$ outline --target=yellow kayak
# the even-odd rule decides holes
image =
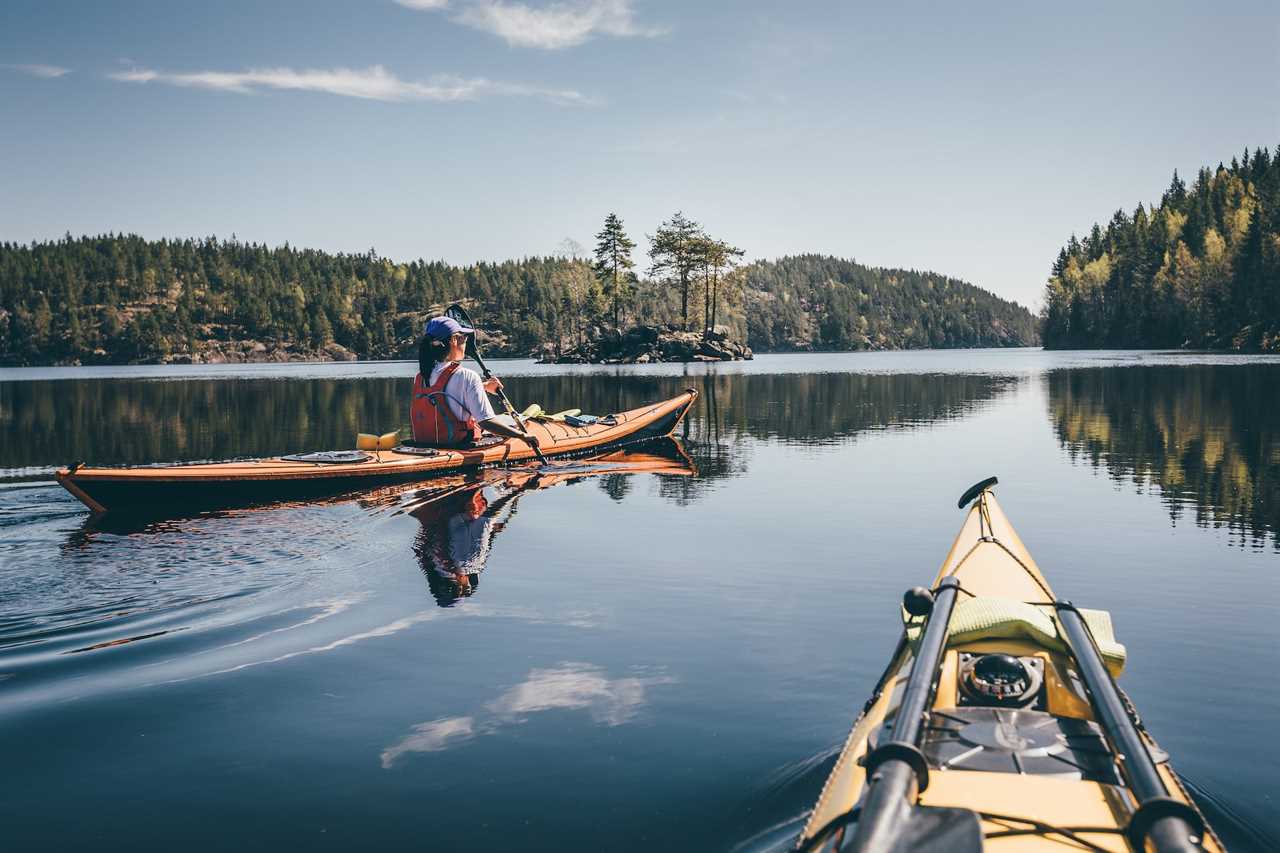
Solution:
[[[853,728],[800,838],[799,849],[863,851],[1214,851],[1224,849],[1114,679],[1124,667],[1125,650],[1114,638],[1109,614],[1059,601],[991,493],[995,477],[966,491],[959,505],[972,507],[930,590],[909,590],[903,601],[904,633],[889,666]]]

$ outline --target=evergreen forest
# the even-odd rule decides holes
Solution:
[[[1073,235],[1056,259],[1046,289],[1041,335],[1047,348],[1177,348],[1280,352],[1280,149],[1275,157],[1263,147],[1212,169],[1202,168],[1190,188],[1176,173],[1159,203],[1148,208],[1140,203],[1131,215],[1119,209],[1105,227],[1097,223],[1083,240]]]
[[[1025,345],[1036,343],[1036,319],[1025,309],[974,286],[933,273],[865,267],[849,260],[806,255],[737,266],[741,250],[709,237],[679,214],[649,239],[655,263],[646,279],[629,272],[629,240],[612,214],[594,262],[574,254],[457,266],[438,261],[396,262],[374,253],[348,254],[218,239],[149,240],[136,235],[68,236],[56,241],[0,244],[0,364],[21,365],[336,358],[411,358],[423,320],[453,301],[464,301],[486,329],[501,330],[485,343],[494,354],[528,355],[553,342],[580,340],[595,327],[638,323],[725,328],[757,350],[838,350]],[[671,223],[690,225],[686,243],[672,237]]]
[[[755,263],[743,268],[749,346],[760,351],[811,350],[849,350],[1029,346],[1038,343],[1035,317],[1021,306],[968,283],[934,273],[863,266],[851,260],[819,255],[802,255]]]

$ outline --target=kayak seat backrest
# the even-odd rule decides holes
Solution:
[[[963,598],[956,602],[948,627],[947,645],[967,643],[993,639],[1027,639],[1053,651],[1067,654],[1068,648],[1061,636],[1051,607],[1030,604],[1021,601],[994,597]],[[1104,661],[1114,677],[1118,677],[1126,662],[1126,649],[1115,638],[1110,614],[1106,611],[1080,609],[1081,613],[1098,645]],[[904,612],[903,617],[907,638],[914,648],[918,645],[924,621]]]

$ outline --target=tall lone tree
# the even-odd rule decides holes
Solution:
[[[606,294],[612,301],[614,327],[619,327],[621,302],[632,275],[629,271],[635,266],[630,255],[636,244],[629,239],[625,232],[622,220],[612,211],[606,218],[603,229],[596,236],[595,260],[593,268]]]
[[[704,305],[703,310],[704,330],[708,332],[713,331],[716,324],[719,304],[720,283],[723,275],[733,268],[745,252],[725,242],[703,234],[696,241],[697,262],[703,277],[703,291]]]
[[[705,237],[699,224],[678,212],[658,228],[656,233],[649,238],[651,266],[649,272],[651,276],[666,278],[679,288],[681,296],[681,330],[688,330],[689,289],[692,276],[700,265],[702,241]]]

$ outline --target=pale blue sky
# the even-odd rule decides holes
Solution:
[[[616,210],[637,239],[679,208],[757,258],[814,251],[955,275],[1027,304],[1037,301],[1049,266],[1067,236],[1162,192],[1174,167],[1187,174],[1253,147],[1280,143],[1280,7],[1272,2],[1082,4],[679,2],[636,0],[297,0],[293,2],[74,2],[6,0],[0,7],[0,239],[18,241],[104,231],[138,232],[150,237],[216,235],[334,250],[375,249],[391,259],[438,258],[458,262],[551,253],[566,236],[588,245],[605,214]]]

